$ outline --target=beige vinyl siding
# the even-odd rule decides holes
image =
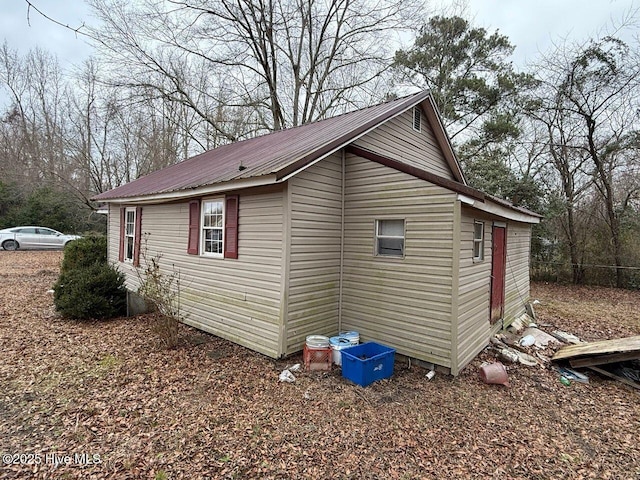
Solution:
[[[459,301],[458,314],[458,367],[462,368],[477,355],[488,342],[491,330],[489,319],[492,252],[492,229],[494,220],[503,223],[504,219],[493,217],[463,206],[461,228]],[[524,304],[529,297],[529,261],[530,225],[514,222],[507,222],[506,232],[507,236],[506,258],[504,325],[507,325],[525,312]],[[484,261],[473,261],[473,228],[474,220],[485,221]]]
[[[506,272],[505,287],[505,306],[504,315],[505,325],[509,324],[515,319],[525,313],[525,304],[529,301],[530,293],[529,261],[530,255],[530,246],[531,226],[527,224],[516,222],[508,222],[507,229]]]
[[[171,274],[171,264],[180,272],[182,289],[180,297],[186,323],[272,357],[280,356],[278,339],[281,326],[281,285],[283,234],[283,191],[269,193],[241,194],[239,205],[239,256],[238,260],[187,255],[189,209],[188,202],[156,205],[144,205],[142,212],[142,231],[147,239],[147,255],[162,254],[160,264],[163,272]],[[110,209],[109,256],[126,275],[128,288],[137,289],[137,277],[132,266],[118,262],[119,228],[119,208],[113,205]]]
[[[458,369],[462,368],[477,355],[488,342],[490,325],[489,317],[491,273],[492,219],[478,211],[463,207],[461,215],[460,258],[460,269],[458,295],[458,326],[457,330],[458,340]],[[484,222],[484,260],[473,260],[473,246],[474,224],[475,220]]]
[[[419,132],[413,129],[413,109],[410,109],[402,114],[384,123],[371,132],[357,140],[353,144],[391,158],[444,177],[450,179],[454,179],[452,172],[442,153],[431,128],[423,111],[421,109],[421,131]]]
[[[335,154],[300,173],[291,179],[288,185],[290,209],[290,250],[286,353],[288,354],[302,349],[307,335],[316,334],[331,336],[338,333],[340,261],[342,212],[342,167],[340,154]]]
[[[381,165],[350,155],[346,161],[345,196],[345,225],[342,312],[342,330],[358,330],[363,341],[378,341],[396,348],[399,353],[445,366],[450,366],[451,348],[452,241],[454,204],[456,195],[444,189]],[[405,258],[374,257],[374,227],[376,219],[405,219]]]

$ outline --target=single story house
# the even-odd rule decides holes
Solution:
[[[393,347],[401,354],[447,368],[454,376],[480,352],[495,332],[524,313],[529,297],[529,262],[531,225],[539,222],[540,216],[468,186],[429,92],[422,92],[336,117],[219,147],[96,196],[95,200],[108,203],[108,256],[126,276],[128,288],[136,291],[142,236],[149,254],[161,253],[162,268],[179,270],[182,281],[180,296],[188,324],[277,359],[302,350],[307,334],[332,335],[345,330],[357,330],[364,341],[373,340]]]

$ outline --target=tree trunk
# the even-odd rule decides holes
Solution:
[[[569,242],[570,260],[572,268],[572,280],[573,284],[579,285],[584,282],[584,268],[581,261],[578,249],[577,235],[575,230],[574,213],[572,203],[567,209],[567,234]]]

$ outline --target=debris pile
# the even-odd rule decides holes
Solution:
[[[533,322],[526,322],[530,317],[526,316],[520,318],[515,322],[505,331],[498,334],[491,339],[492,346],[499,359],[508,364],[520,363],[527,366],[539,366],[543,368],[550,362],[550,358],[562,344],[560,340],[554,336],[549,334],[542,330]]]
[[[553,330],[548,333],[537,326],[529,315],[525,314],[514,322],[504,331],[497,334],[491,339],[491,348],[499,360],[507,364],[521,364],[533,367],[552,368],[557,372],[562,383],[569,386],[571,382],[589,383],[589,379],[586,374],[575,369],[587,369],[621,382],[632,387],[640,389],[640,336],[622,338],[593,342],[585,342],[573,334],[559,330]]]
[[[568,364],[574,368],[587,368],[600,374],[614,379],[632,387],[640,389],[640,336],[630,337],[571,345],[563,347],[553,356],[552,361],[559,364]]]

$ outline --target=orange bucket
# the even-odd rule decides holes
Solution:
[[[491,384],[499,384],[509,386],[509,383],[506,369],[504,365],[500,362],[491,363],[483,364],[480,368],[479,374],[481,379],[484,383]]]

